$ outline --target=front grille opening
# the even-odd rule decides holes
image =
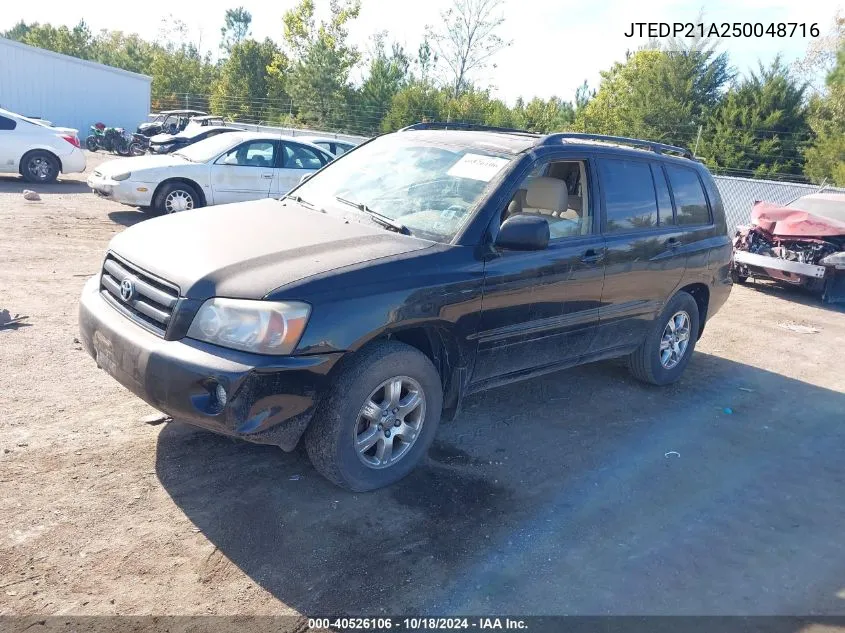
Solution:
[[[178,287],[151,276],[125,261],[109,253],[105,259],[101,275],[100,290],[103,297],[116,309],[142,326],[158,335],[164,337],[179,297]]]

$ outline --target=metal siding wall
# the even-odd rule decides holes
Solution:
[[[22,48],[0,38],[0,107],[27,116],[36,116],[49,120],[58,126],[77,128],[82,139],[86,136],[91,125],[100,121],[110,126],[123,127],[134,131],[138,124],[146,119],[150,104],[150,81],[144,77],[130,75],[52,55],[30,47]]]

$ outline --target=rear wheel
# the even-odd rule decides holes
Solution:
[[[201,207],[202,203],[199,195],[197,191],[193,186],[186,183],[176,182],[165,184],[157,194],[154,206],[157,211],[164,214],[175,213],[190,210]]]
[[[86,146],[88,150],[92,152],[96,152],[98,148],[97,140],[95,136],[91,135],[86,138]]]
[[[693,354],[699,329],[699,312],[697,303],[691,295],[683,291],[678,293],[669,301],[651,327],[650,331],[641,345],[629,358],[629,369],[636,378],[644,382],[657,385],[665,385],[678,381]]]
[[[26,180],[33,183],[50,183],[56,180],[60,170],[60,166],[56,157],[47,151],[40,150],[27,153],[22,160],[21,167],[21,173]]]
[[[435,435],[442,411],[442,389],[439,375],[430,360],[415,348],[395,341],[383,341],[358,352],[348,365],[342,369],[311,423],[305,435],[305,444],[310,460],[319,472],[338,486],[355,491],[373,490],[396,482],[411,472],[425,455]]]

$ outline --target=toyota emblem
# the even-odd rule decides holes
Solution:
[[[126,302],[130,301],[133,297],[135,293],[135,287],[132,278],[126,278],[121,281],[120,287],[120,295],[123,301]]]

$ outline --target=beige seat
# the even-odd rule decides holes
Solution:
[[[527,189],[525,202],[522,213],[545,215],[559,217],[561,212],[566,211],[569,197],[566,183],[556,178],[546,177],[538,177],[531,180]]]

